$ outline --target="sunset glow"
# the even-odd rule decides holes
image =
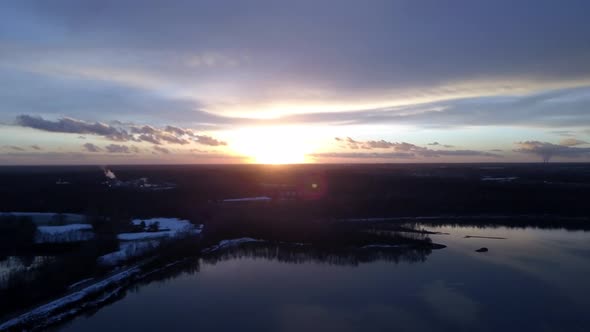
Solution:
[[[276,6],[265,2],[233,3],[231,10],[215,1],[204,0],[152,6],[130,0],[112,5],[96,2],[96,14],[83,1],[75,5],[32,5],[25,1],[9,1],[0,12],[0,100],[0,165],[61,164],[340,163],[543,162],[590,162],[590,68],[586,8],[573,10],[555,3],[534,11],[535,4],[519,6],[494,2],[462,4],[458,7],[418,1],[295,1]],[[527,17],[527,29],[523,29],[522,17]]]
[[[238,139],[234,140],[232,146],[236,155],[245,155],[250,163],[271,164],[291,164],[304,163],[309,161],[306,154],[311,152],[311,147],[306,144],[306,141],[299,138],[295,129],[284,127],[271,127],[269,128],[258,128],[245,130],[241,130],[237,135]]]

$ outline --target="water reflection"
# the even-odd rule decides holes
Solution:
[[[332,265],[343,265],[356,266],[362,263],[368,263],[378,261],[384,261],[397,264],[401,262],[414,263],[421,262],[425,262],[427,257],[432,251],[427,248],[348,248],[334,249],[318,248],[310,245],[298,244],[276,244],[261,242],[249,243],[205,256],[202,260],[209,264],[214,264],[222,261],[247,258],[260,258],[293,264],[314,263],[318,263]]]
[[[438,226],[430,229],[450,235],[432,235],[434,241],[448,245],[447,249],[422,252],[385,252],[356,255],[347,251],[326,252],[313,247],[263,244],[256,243],[204,258],[189,260],[174,267],[172,272],[153,275],[153,279],[136,287],[123,298],[89,316],[79,317],[60,329],[67,331],[188,330],[295,331],[433,331],[565,331],[590,331],[590,318],[585,314],[590,302],[586,277],[590,271],[590,233],[558,230],[458,227]],[[465,235],[506,237],[506,241],[480,238],[465,238]],[[486,253],[475,253],[475,249],[483,245],[491,249]]]

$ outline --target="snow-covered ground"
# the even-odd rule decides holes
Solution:
[[[164,239],[179,238],[191,235],[199,235],[202,231],[204,225],[194,225],[187,220],[183,220],[175,218],[154,218],[150,219],[135,219],[131,222],[137,226],[145,224],[146,231],[152,225],[158,223],[158,227],[159,231],[151,232],[122,233],[117,235],[120,242],[119,250],[102,256],[98,258],[99,264],[110,266],[115,266],[124,262],[132,258],[140,256],[154,250],[160,245],[160,241]]]
[[[48,224],[53,221],[58,220],[62,221],[64,224],[71,223],[84,223],[88,220],[85,215],[68,213],[41,212],[40,212],[0,212],[0,216],[7,216],[11,215],[19,217],[31,217],[34,223],[41,225]]]
[[[160,244],[160,241],[156,240],[148,240],[146,241],[125,241],[120,243],[119,250],[102,256],[98,258],[98,263],[105,266],[115,266],[135,257],[138,257],[157,248]]]
[[[264,196],[261,196],[257,197],[249,197],[241,198],[225,199],[221,202],[236,202],[255,201],[265,201],[267,202],[273,200],[269,197]]]
[[[219,244],[212,246],[201,251],[204,253],[209,253],[223,249],[234,247],[245,243],[260,242],[266,242],[263,240],[256,239],[245,237],[244,238],[240,238],[220,241]]]
[[[35,241],[37,243],[48,243],[69,242],[86,241],[94,238],[93,227],[89,224],[67,224],[69,225],[57,226],[38,226]]]
[[[131,221],[135,225],[140,225],[144,222],[147,230],[152,224],[158,223],[160,231],[152,232],[122,233],[118,235],[119,240],[126,241],[131,241],[151,239],[170,237],[181,237],[184,235],[193,235],[201,233],[203,225],[194,225],[187,220],[183,220],[175,218],[154,218],[150,219],[135,219]]]
[[[33,321],[45,319],[49,318],[54,313],[69,305],[74,304],[93,294],[96,294],[105,290],[110,286],[121,282],[135,275],[141,271],[138,267],[134,267],[113,275],[101,281],[80,290],[36,308],[22,315],[0,324],[0,331],[5,330],[12,330],[22,324]]]

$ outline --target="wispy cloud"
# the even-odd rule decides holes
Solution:
[[[520,148],[513,150],[516,152],[536,155],[542,158],[543,162],[548,162],[554,157],[578,158],[590,156],[590,148],[584,147],[577,147],[565,145],[560,145],[547,142],[535,141],[522,141],[515,144]]]
[[[322,156],[327,157],[358,158],[368,158],[372,157],[379,158],[405,158],[424,157],[429,158],[445,156],[468,156],[491,157],[501,157],[498,154],[484,151],[470,150],[439,150],[422,147],[406,142],[391,142],[383,140],[377,140],[361,141],[355,140],[349,137],[343,138],[335,137],[336,142],[344,143],[344,147],[350,149],[373,150],[377,149],[382,150],[390,150],[394,152],[362,153],[348,153],[326,154]]]
[[[85,143],[83,146],[83,147],[86,151],[94,153],[102,151],[102,149],[98,146],[94,144],[90,143]]]
[[[568,138],[561,140],[559,144],[565,146],[575,146],[589,144],[588,142],[574,138]]]

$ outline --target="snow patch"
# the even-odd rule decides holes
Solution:
[[[158,223],[160,231],[154,232],[123,233],[118,235],[119,240],[126,241],[132,241],[172,237],[181,237],[184,235],[196,235],[201,233],[204,225],[194,225],[187,220],[183,220],[175,218],[153,218],[144,220],[140,219],[136,219],[132,220],[132,223],[137,226],[141,225],[143,221],[147,228],[151,225]]]
[[[194,225],[187,220],[183,220],[175,218],[154,218],[150,219],[135,219],[131,221],[136,227],[145,224],[145,229],[149,229],[153,225],[157,223],[159,231],[153,232],[122,233],[117,236],[120,241],[119,251],[109,253],[98,258],[98,263],[107,266],[116,266],[132,258],[138,257],[156,249],[160,244],[160,240],[165,239],[180,238],[191,235],[197,235],[201,233],[203,229],[203,225]]]
[[[153,250],[159,246],[161,242],[154,240],[150,240],[148,241],[137,241],[121,242],[120,245],[119,250],[99,257],[97,260],[98,263],[105,266],[115,266],[128,260],[135,257],[138,257]]]
[[[0,324],[0,330],[4,330],[13,329],[19,325],[34,321],[51,317],[53,313],[69,305],[72,305],[82,300],[86,297],[105,290],[109,286],[119,283],[127,279],[132,277],[140,272],[140,270],[137,266],[111,276],[101,281],[68,295],[48,303],[10,320]],[[77,311],[75,308],[67,312],[72,312]],[[57,318],[64,314],[56,316]]]
[[[95,278],[86,278],[88,279],[84,279],[77,282],[68,286],[68,289],[72,289],[85,283],[90,281],[94,279]]]

